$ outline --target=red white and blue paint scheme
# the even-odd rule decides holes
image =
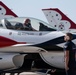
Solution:
[[[49,24],[48,24],[45,22],[38,19],[27,17],[17,17],[16,15],[10,14],[12,15],[18,18],[7,19],[3,18],[5,19],[0,20],[0,69],[1,73],[3,71],[7,71],[11,72],[11,70],[15,71],[19,70],[21,71],[23,70],[21,69],[28,70],[34,67],[35,68],[54,68],[52,67],[57,68],[64,69],[64,53],[63,48],[65,43],[64,38],[65,33],[69,31],[56,31],[56,29]],[[21,29],[17,29],[15,28],[18,23],[18,27],[20,27],[22,24],[22,27],[24,27],[23,24],[25,19],[29,19],[31,20],[31,24],[33,29],[30,31],[23,28]],[[76,34],[74,33],[72,34],[74,35],[73,42],[76,43]],[[4,5],[1,5],[1,11],[3,7],[4,10]],[[5,14],[5,15],[9,15],[9,14]]]

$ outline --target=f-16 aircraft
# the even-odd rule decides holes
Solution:
[[[64,56],[63,47],[65,43],[64,38],[65,32],[56,31],[55,27],[54,29],[50,24],[48,24],[45,22],[41,20],[33,18],[27,17],[16,17],[18,18],[6,19],[2,19],[0,22],[0,71],[3,72],[21,72],[25,70],[27,71],[28,70],[33,70],[33,67],[36,71],[36,69],[47,68],[47,69],[50,68],[64,69]],[[26,27],[25,22],[29,21],[30,21],[30,26],[27,26]],[[75,41],[76,36],[74,32],[74,35],[73,42],[76,43],[76,39]]]
[[[30,47],[30,49],[28,46],[27,50],[29,50],[29,52],[28,51],[23,52],[25,49],[22,47],[23,48],[19,47],[22,48],[20,50],[22,51],[17,52],[18,48],[19,50],[18,45],[21,45],[19,46],[23,45],[22,46],[26,44],[24,43],[26,42],[21,42],[23,43],[19,42],[21,43],[15,45],[16,47],[17,45],[16,49],[15,47],[16,51],[14,50],[16,52],[2,51],[2,54],[0,51],[0,72],[8,72],[6,71],[11,72],[19,72],[20,71],[21,72],[26,70],[30,70],[32,67],[32,62],[36,61],[35,62],[34,68],[36,65],[36,68],[40,67],[40,69],[44,66],[42,66],[38,64],[40,62],[41,63],[42,61],[43,65],[47,66],[46,65],[48,66],[48,64],[47,64],[42,60],[40,56],[37,52],[40,52],[35,50],[41,50],[41,48]],[[5,31],[10,28],[13,28],[14,26],[15,30],[18,28],[18,22],[15,22],[14,20],[13,25],[12,27],[11,27],[9,22],[6,20],[5,19],[7,18],[11,18],[18,17],[15,13],[10,10],[5,4],[0,1],[0,18],[1,22],[0,24],[0,28],[7,29]],[[6,42],[7,41],[9,42],[5,44],[2,40],[2,42],[0,47],[3,48],[0,50],[4,49],[4,47],[4,45],[6,49],[7,47],[8,46],[13,45],[14,47],[14,45],[16,41],[10,40],[10,42],[8,38],[5,40],[5,37],[4,39]],[[38,30],[39,23],[37,20],[36,23],[34,19],[31,20],[34,22],[32,22],[36,28]],[[21,30],[18,31],[20,31],[19,35],[22,34],[20,35],[25,35],[25,32],[21,32]],[[32,32],[29,34],[30,33],[26,31],[26,36],[28,34],[29,35],[34,35]],[[43,35],[40,33],[36,32],[35,36],[38,35]],[[9,24],[8,26],[6,25],[5,27],[5,22]],[[42,25],[46,23],[41,24],[40,22],[41,26],[43,26],[45,25]],[[49,28],[46,26],[45,26],[48,30],[49,29],[51,28]],[[10,31],[9,35],[13,34],[11,32]],[[39,30],[43,30],[42,27],[40,27],[41,29]],[[25,53],[26,54],[21,54],[21,53]],[[28,55],[27,52],[30,53]],[[14,49],[9,48],[12,50]],[[42,33],[45,34],[45,32]],[[2,19],[3,19],[5,20],[1,20]],[[16,27],[15,25],[16,23]],[[53,30],[55,30],[54,28]],[[26,59],[25,57],[26,55]],[[52,27],[51,29],[52,30]],[[12,70],[14,71],[11,71]]]
[[[31,21],[31,25],[32,29],[28,28],[27,26],[25,27],[23,23],[25,19],[26,21],[28,17],[21,18],[17,17],[19,18],[8,19],[4,19],[0,21],[2,22],[0,23],[3,28],[0,28],[0,49],[1,55],[0,59],[1,59],[0,65],[2,65],[2,67],[0,67],[0,69],[4,71],[6,70],[9,71],[7,70],[19,69],[20,67],[25,68],[29,68],[33,67],[40,68],[49,68],[53,67],[57,68],[64,69],[64,56],[63,47],[65,43],[64,38],[65,32],[57,31],[53,28],[52,28],[46,23],[40,20],[33,18],[29,18]],[[74,32],[74,35],[73,42],[76,43],[76,35]],[[7,57],[8,58],[10,59],[8,61]],[[44,27],[41,26],[45,25],[44,26]],[[5,63],[6,65],[6,66],[4,65]],[[43,64],[44,62],[44,66]],[[18,27],[20,28],[17,28]],[[7,60],[7,63],[6,61]]]
[[[76,25],[71,19],[66,16],[68,15],[66,15],[57,8],[51,8],[47,9],[42,9],[42,10],[44,13],[50,25],[54,27],[59,31],[69,30],[74,31],[76,30]]]

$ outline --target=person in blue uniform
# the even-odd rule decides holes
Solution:
[[[64,38],[64,39],[66,42],[64,46],[64,53],[65,65],[66,75],[76,75],[76,71],[75,66],[76,65],[75,58],[76,45],[72,42],[73,36],[71,33],[66,33],[66,34]]]

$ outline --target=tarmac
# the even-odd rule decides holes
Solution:
[[[17,73],[13,74],[15,75],[51,75],[49,74],[41,73],[37,72],[39,73],[35,72],[23,72],[19,74]],[[13,75],[9,73],[8,73],[4,74],[7,75]]]
[[[48,73],[50,74],[39,72],[24,72],[20,73],[6,73],[1,75],[66,75],[66,74],[62,72],[63,73],[58,73],[52,74]]]

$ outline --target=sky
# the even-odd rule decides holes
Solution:
[[[20,17],[31,17],[39,19],[44,21],[47,22],[47,20],[43,12],[42,13],[42,9],[49,8],[58,8],[67,15],[70,19],[76,23],[76,0],[0,0],[1,1],[5,4],[11,9]]]

